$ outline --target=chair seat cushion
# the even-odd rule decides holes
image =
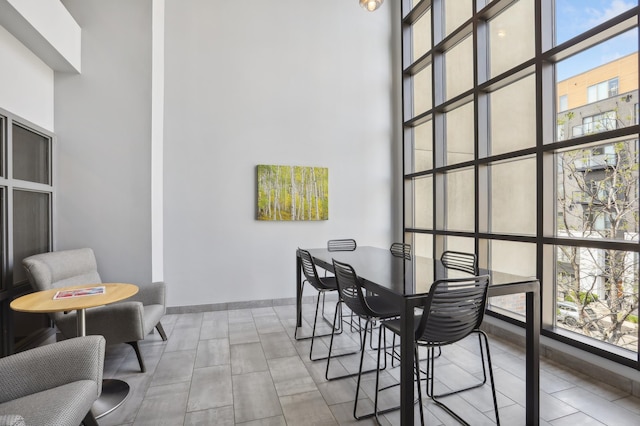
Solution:
[[[98,391],[96,381],[81,380],[50,389],[0,404],[0,415],[19,415],[23,417],[25,424],[43,426],[79,426],[92,406]]]

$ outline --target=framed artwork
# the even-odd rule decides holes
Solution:
[[[268,221],[315,221],[328,219],[328,168],[317,167],[268,165],[257,165],[257,219]]]

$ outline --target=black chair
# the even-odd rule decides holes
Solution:
[[[418,357],[418,346],[427,347],[426,388],[427,394],[436,404],[444,409],[462,424],[469,424],[442,402],[441,398],[483,386],[486,382],[486,373],[480,382],[464,388],[436,395],[434,391],[435,373],[435,348],[453,344],[474,333],[478,333],[481,359],[484,367],[485,361],[483,342],[488,366],[496,420],[500,425],[494,379],[487,335],[479,328],[482,322],[486,306],[489,277],[485,275],[466,278],[444,279],[436,281],[424,299],[422,314],[416,316],[415,347],[415,365],[416,379],[420,384],[420,361]],[[381,327],[400,336],[400,320],[390,320],[382,323]],[[374,402],[374,410],[378,416],[379,373],[376,379],[376,394]],[[421,424],[424,425],[424,418],[421,386],[418,386],[418,397],[420,402]],[[381,341],[385,333],[381,330],[380,337]],[[380,364],[380,351],[378,351],[378,364]]]
[[[328,251],[352,251],[356,250],[357,246],[355,239],[333,239],[327,241],[327,247]]]
[[[443,253],[440,260],[445,268],[459,271],[467,273],[471,275],[478,275],[478,266],[477,257],[474,253],[470,253],[448,250]]]
[[[365,321],[365,326],[358,331],[361,337],[360,348],[360,358],[359,371],[355,373],[329,377],[330,362],[332,358],[332,352],[334,337],[334,333],[332,333],[326,367],[325,378],[329,380],[358,376],[354,407],[354,418],[359,420],[368,417],[372,417],[375,412],[360,416],[357,415],[357,409],[361,379],[362,374],[379,370],[376,368],[362,371],[366,346],[367,330],[370,322],[374,320],[381,321],[400,316],[399,308],[389,302],[385,298],[375,295],[365,296],[361,282],[352,266],[333,259],[333,265],[340,297],[339,304],[345,303],[354,314]],[[337,319],[338,308],[334,316],[334,331]]]
[[[328,251],[332,252],[341,251],[355,251],[357,247],[356,239],[352,239],[331,239],[327,241],[327,247]],[[354,324],[353,313],[350,313],[350,331],[354,332],[356,328]],[[325,276],[327,276],[327,272],[325,269]],[[324,298],[323,300],[323,310],[324,308]]]
[[[311,339],[311,344],[309,356],[310,360],[314,361],[324,359],[327,357],[313,358],[313,351],[315,339],[317,337],[329,336],[331,333],[316,335],[316,329],[321,295],[323,300],[322,317],[329,325],[334,326],[332,322],[324,316],[324,294],[327,292],[337,291],[336,279],[334,276],[326,277],[320,277],[317,272],[316,266],[310,253],[306,250],[302,249],[298,249],[298,254],[301,260],[302,269],[305,279],[301,285],[301,297],[303,292],[305,282],[314,287],[318,293],[312,331],[312,336],[298,337],[298,327],[295,328],[294,337],[297,340],[302,340]],[[339,329],[341,333],[341,320],[339,323]],[[337,311],[339,304],[336,304]]]
[[[393,256],[400,257],[405,258],[403,259],[411,260],[411,246],[410,244],[398,243],[392,243],[391,247],[390,245],[390,250]]]

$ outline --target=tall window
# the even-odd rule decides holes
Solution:
[[[467,0],[402,0],[403,37],[405,234],[417,254],[437,257],[446,249],[478,252],[481,267],[540,278],[543,292],[543,333],[638,368],[638,300],[640,233],[638,90],[638,1],[610,2],[578,2],[567,0]],[[517,296],[490,299],[491,313],[516,323],[523,320],[524,298]]]
[[[0,285],[0,320],[2,324],[0,356],[28,347],[50,331],[50,324],[47,315],[25,314],[11,311],[9,304],[13,299],[23,294],[33,291],[21,265],[22,259],[33,254],[49,251],[52,246],[52,205],[53,199],[52,164],[53,135],[7,112],[0,110],[0,153],[8,153],[0,159],[0,230],[1,239],[0,250],[0,263],[2,270]]]

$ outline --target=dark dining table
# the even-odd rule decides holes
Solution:
[[[420,305],[431,285],[436,279],[445,278],[448,272],[437,259],[417,256],[413,256],[409,259],[393,255],[390,250],[376,247],[359,246],[354,251],[330,251],[325,248],[316,248],[308,249],[317,266],[333,272],[332,258],[350,264],[361,279],[365,288],[371,292],[387,298],[401,307],[400,372],[400,385],[401,425],[414,425],[414,352],[413,348],[414,336],[414,308]],[[480,274],[490,275],[489,297],[525,293],[526,297],[526,314],[525,318],[526,346],[525,366],[526,370],[526,425],[539,425],[539,346],[540,324],[540,286],[538,278],[515,275],[492,270],[480,269]],[[300,258],[296,250],[296,310],[297,315],[296,326],[302,327],[301,296],[302,275]]]

